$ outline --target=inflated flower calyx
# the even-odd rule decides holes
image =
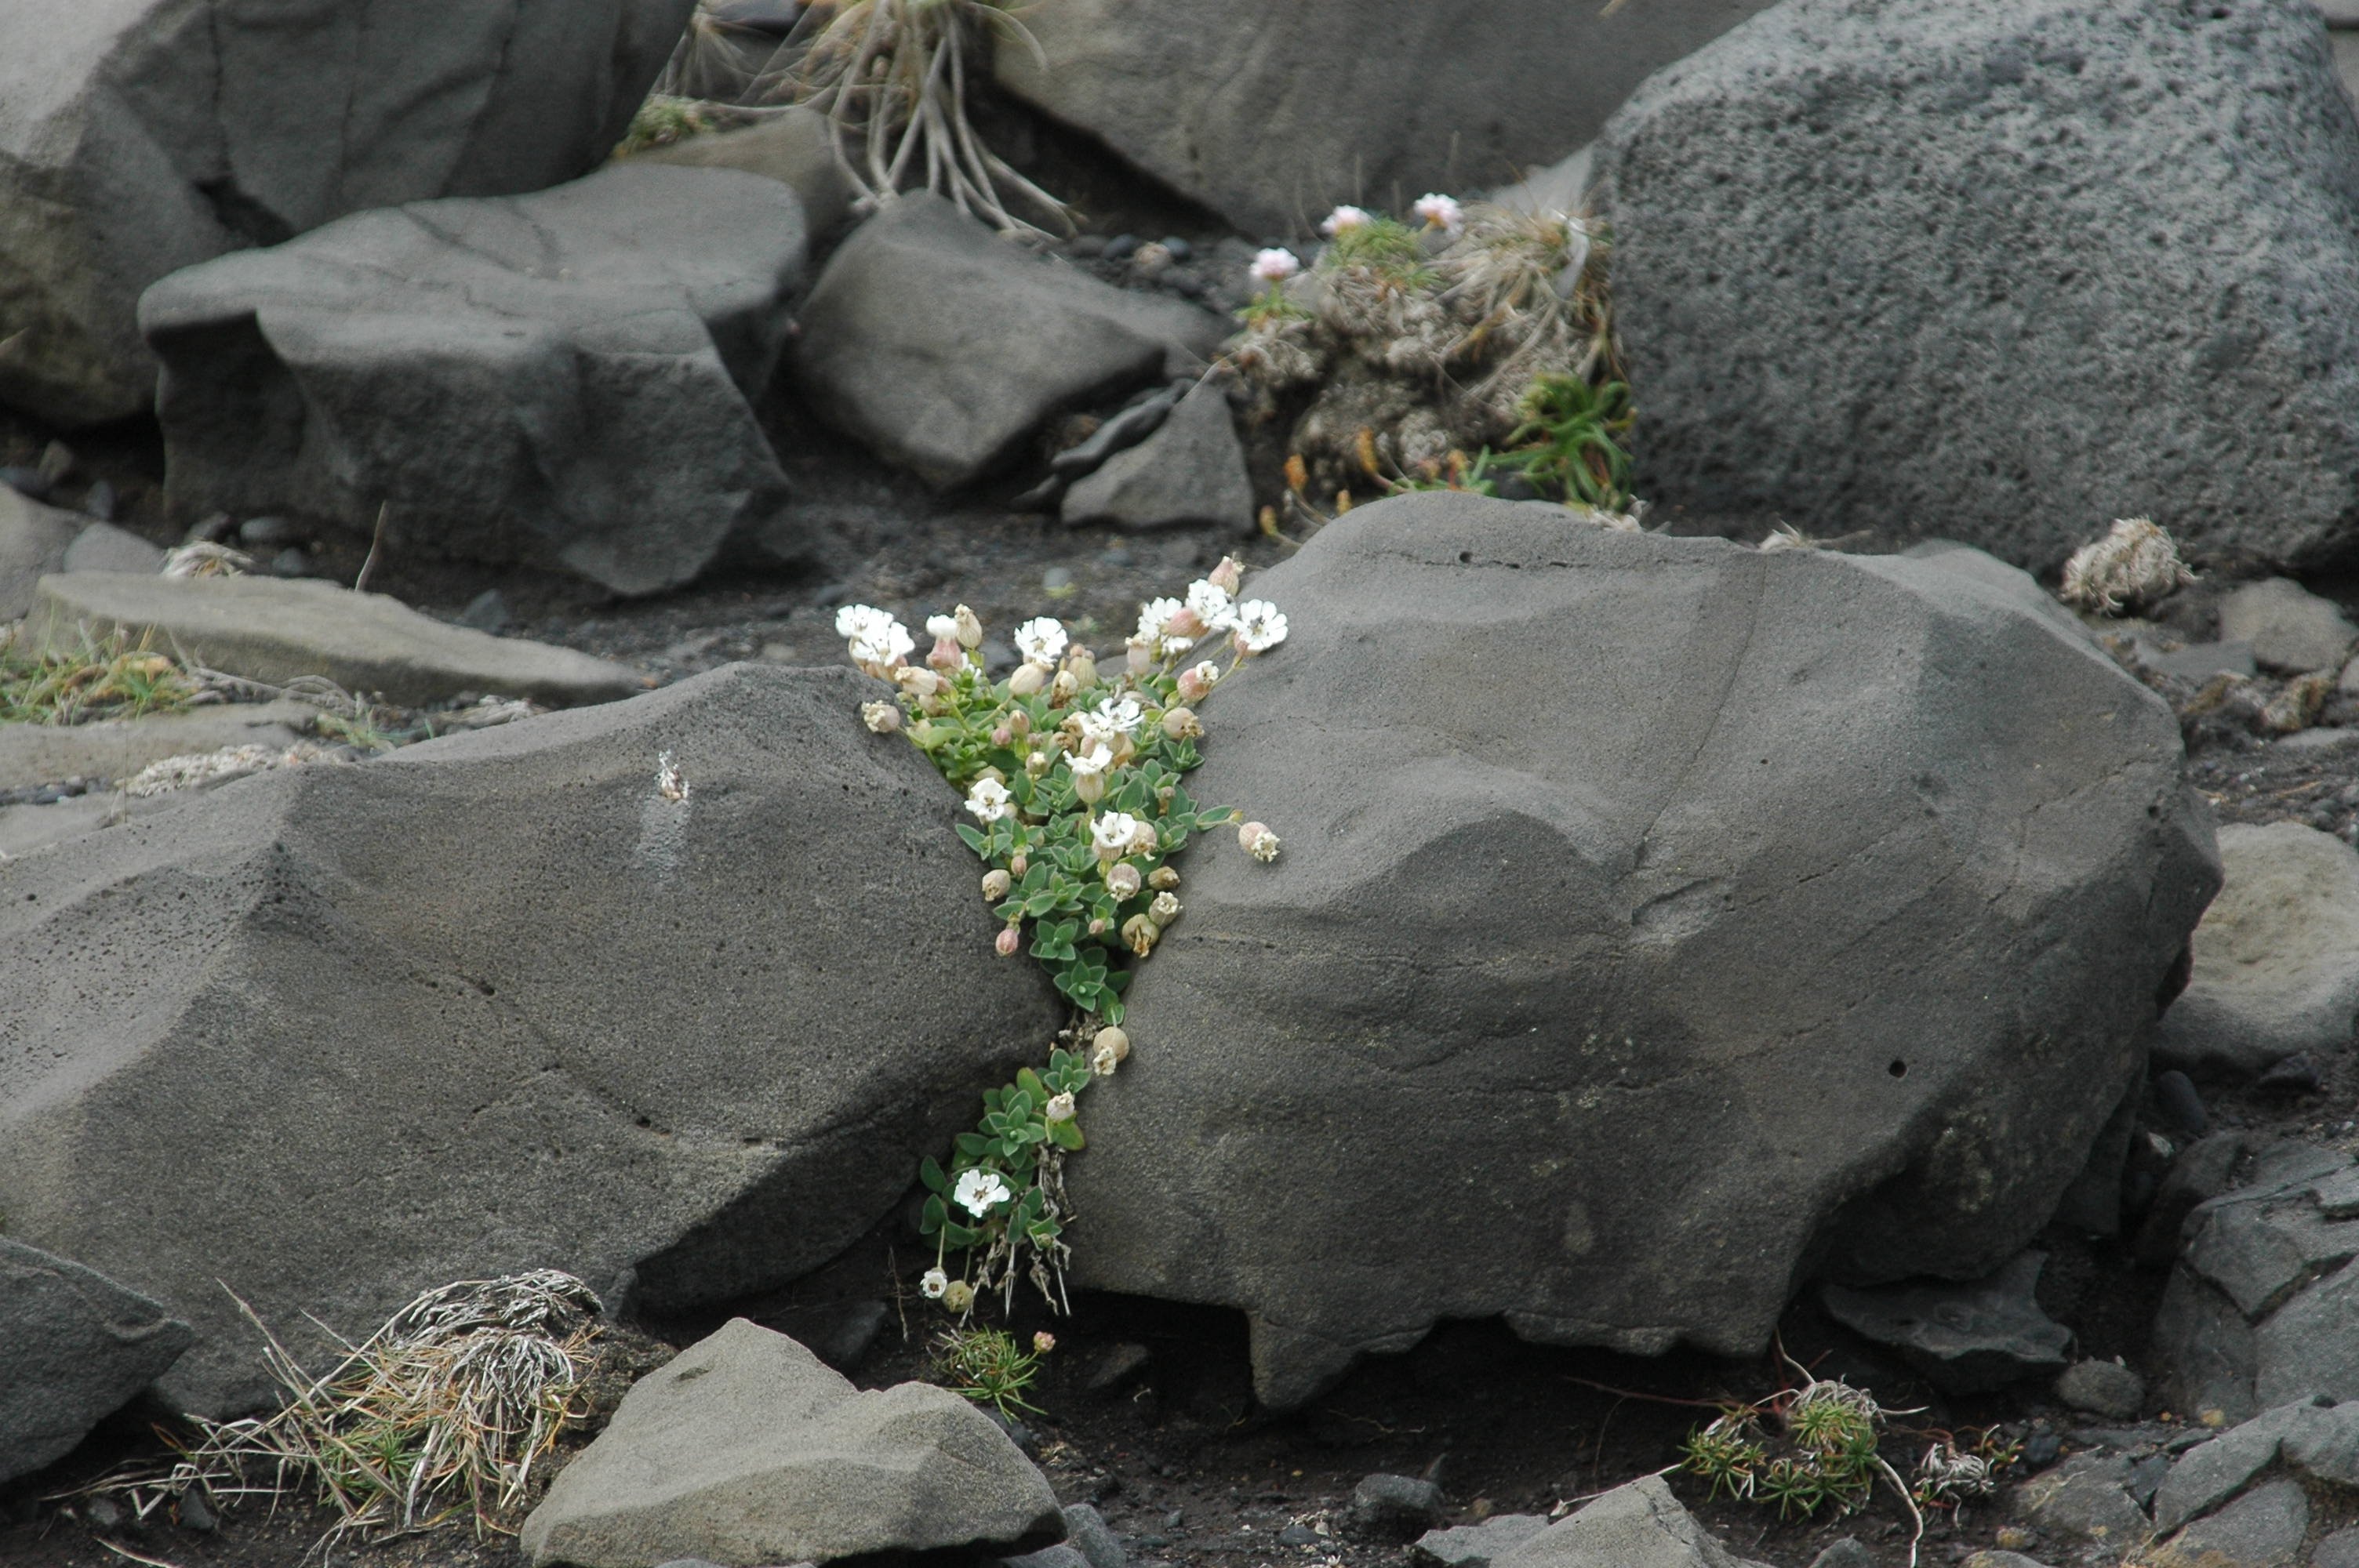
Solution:
[[[1149,903],[1148,915],[1158,926],[1168,926],[1177,919],[1182,912],[1182,906],[1174,894],[1167,892],[1158,893]]]
[[[1203,728],[1191,708],[1180,705],[1167,710],[1160,724],[1166,735],[1175,740],[1201,738],[1204,733]]]
[[[982,881],[982,895],[987,900],[995,903],[1006,897],[1012,885],[1012,878],[1006,870],[995,868],[984,875]]]
[[[1008,683],[1011,693],[1017,697],[1030,697],[1038,694],[1049,682],[1048,671],[1038,664],[1026,663],[1012,675]]]
[[[1009,957],[1016,956],[1020,946],[1020,932],[1018,927],[1011,925],[1003,928],[995,940],[995,951],[999,957]]]
[[[882,734],[898,730],[902,725],[902,711],[897,704],[882,701],[873,701],[862,705],[861,713],[864,724],[870,731]]]
[[[1167,865],[1157,868],[1147,878],[1147,885],[1158,892],[1176,890],[1180,884],[1180,875],[1172,868]]]
[[[1086,689],[1096,685],[1098,677],[1096,664],[1093,653],[1088,648],[1075,647],[1069,652],[1066,657],[1066,673],[1071,676],[1075,689]]]
[[[1142,880],[1136,867],[1126,861],[1114,863],[1106,870],[1105,879],[1109,891],[1119,900],[1126,900],[1136,895],[1140,890]]]
[[[1149,955],[1160,935],[1160,929],[1151,918],[1143,914],[1132,916],[1125,922],[1122,927],[1122,936],[1126,946],[1138,957],[1144,957]]]

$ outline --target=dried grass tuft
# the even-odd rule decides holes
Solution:
[[[601,1303],[582,1281],[557,1271],[541,1271],[487,1281],[460,1281],[421,1293],[322,1377],[308,1375],[243,1300],[238,1306],[264,1335],[270,1370],[288,1395],[285,1406],[270,1417],[225,1422],[196,1422],[201,1437],[165,1475],[117,1473],[77,1493],[121,1496],[141,1519],[194,1489],[217,1507],[253,1497],[277,1502],[297,1489],[311,1488],[340,1515],[319,1551],[352,1535],[375,1541],[429,1529],[471,1513],[477,1535],[514,1533],[508,1520],[527,1494],[536,1465],[550,1453],[561,1433],[589,1413],[581,1390],[592,1366]]]

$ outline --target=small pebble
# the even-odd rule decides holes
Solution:
[[[211,1533],[218,1528],[219,1520],[201,1491],[192,1489],[182,1494],[177,1504],[178,1519],[184,1529],[201,1533]]]
[[[125,1517],[124,1510],[114,1499],[103,1496],[90,1498],[83,1508],[84,1517],[92,1526],[100,1530],[114,1530],[122,1524]]]
[[[1062,567],[1052,567],[1044,571],[1042,579],[1042,589],[1052,594],[1073,584],[1073,574],[1069,568]]]
[[[114,522],[121,507],[114,485],[103,479],[92,483],[86,492],[82,505],[82,512],[99,521]]]
[[[1184,1510],[1176,1509],[1169,1513],[1164,1521],[1164,1529],[1168,1531],[1177,1533],[1184,1528]]]
[[[39,460],[38,470],[46,481],[53,486],[62,481],[71,474],[77,466],[77,459],[71,449],[60,440],[52,439],[46,447]]]
[[[2027,1469],[2039,1469],[2054,1464],[2060,1454],[2061,1444],[2060,1436],[2052,1433],[2038,1433],[2032,1435],[2025,1442],[2022,1457]]]
[[[1406,1540],[1439,1525],[1443,1512],[1440,1489],[1433,1482],[1414,1477],[1379,1473],[1364,1477],[1354,1488],[1351,1507],[1351,1521],[1363,1530]]]
[[[1279,1545],[1300,1548],[1316,1547],[1321,1543],[1322,1539],[1314,1530],[1300,1524],[1289,1524],[1280,1530],[1277,1538]]]
[[[1105,243],[1101,254],[1105,260],[1116,262],[1126,261],[1139,250],[1141,243],[1136,235],[1125,233],[1114,237]]]
[[[295,542],[298,535],[298,526],[290,520],[280,516],[264,515],[248,519],[238,526],[238,535],[242,545],[257,549],[283,547]]]
[[[1100,235],[1084,234],[1077,237],[1069,244],[1068,253],[1074,257],[1084,259],[1094,259],[1103,255],[1108,248],[1108,239]]]
[[[273,575],[283,578],[301,578],[310,575],[310,559],[307,552],[299,546],[291,546],[277,553],[270,561],[269,568]]]
[[[1855,1537],[1846,1536],[1836,1541],[1819,1552],[1812,1561],[1810,1568],[1876,1568],[1876,1559],[1873,1552]]]
[[[1191,259],[1193,253],[1192,244],[1184,238],[1174,236],[1167,236],[1159,243],[1175,262],[1184,263]]]
[[[2188,1076],[2182,1071],[2174,1069],[2159,1074],[2153,1083],[2157,1102],[2164,1116],[2172,1125],[2190,1137],[2201,1137],[2208,1129],[2208,1116],[2201,1098]]]

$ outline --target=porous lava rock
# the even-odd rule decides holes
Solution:
[[[1283,607],[1293,634],[1209,699],[1214,740],[1190,793],[1269,823],[1286,848],[1266,867],[1213,839],[1186,856],[1181,915],[1129,992],[1130,1061],[1091,1096],[1088,1154],[1071,1164],[1080,1283],[1245,1309],[1263,1400],[1296,1405],[1368,1350],[1406,1348],[1440,1319],[1500,1316],[1532,1340],[1653,1353],[1684,1341],[1732,1356],[1760,1350],[1796,1283],[1814,1271],[1850,1283],[1987,1275],[2043,1226],[2136,1074],[2162,987],[2220,878],[2208,813],[2187,784],[2175,719],[2020,574],[1971,550],[1875,558],[1611,531],[1562,508],[1433,493],[1358,507],[1245,590]]]
[[[1821,536],[1869,527],[1963,540],[2031,569],[2050,569],[2112,518],[2149,515],[2197,556],[2229,551],[2295,566],[2348,557],[2359,545],[2359,134],[2315,9],[2267,0],[2123,5],[2112,0],[1786,0],[1648,81],[1605,127],[1596,161],[1613,224],[1615,325],[1628,350],[1640,493],[1703,516],[1788,519]]]

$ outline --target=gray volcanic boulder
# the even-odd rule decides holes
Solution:
[[[66,425],[124,417],[147,406],[157,369],[135,327],[139,293],[164,275],[242,246],[275,243],[348,212],[440,196],[503,194],[540,189],[583,174],[606,157],[680,36],[694,0],[410,0],[397,7],[243,0],[81,0],[0,7],[0,401]]]
[[[0,1236],[0,1483],[31,1472],[67,1454],[97,1423],[173,1365],[194,1338],[190,1325],[168,1315],[158,1303],[87,1268]]]
[[[1406,1347],[1439,1319],[1499,1315],[1533,1340],[1652,1353],[1685,1340],[1727,1355],[1758,1351],[1798,1280],[1818,1271],[1848,1283],[1986,1275],[2042,1227],[2136,1072],[2159,989],[2219,879],[2207,813],[2185,784],[2176,721],[2020,575],[1975,552],[1864,558],[1603,530],[1561,508],[1430,493],[1358,507],[1246,590],[1288,613],[1292,638],[1210,699],[1213,739],[1190,793],[1269,823],[1287,847],[1267,867],[1215,840],[1182,866],[1186,910],[1129,992],[1132,1060],[1091,1097],[1088,1154],[1071,1166],[1081,1283],[1245,1309],[1264,1400],[1297,1403],[1366,1349]]]
[[[1286,235],[1307,228],[1336,202],[1364,200],[1396,208],[1431,189],[1466,193],[1517,178],[1528,165],[1558,159],[1593,136],[1607,116],[1643,79],[1760,9],[1769,0],[1638,0],[1621,6],[1546,0],[1061,0],[1021,13],[1022,28],[1001,33],[995,61],[1001,84],[1059,119],[1092,134],[1135,164],[1247,231]]]
[[[140,325],[165,368],[158,393],[172,499],[190,511],[301,511],[368,531],[389,503],[388,536],[402,544],[493,560],[544,556],[622,594],[658,592],[693,578],[733,530],[766,525],[786,499],[785,479],[749,406],[774,371],[805,263],[808,231],[790,188],[753,174],[632,163],[527,197],[442,200],[354,215],[284,245],[223,257],[161,280],[141,300]]]
[[[963,484],[991,471],[1046,417],[1076,404],[1130,392],[1163,376],[1168,360],[1208,358],[1229,330],[1223,319],[1177,298],[1114,288],[1071,267],[1030,255],[934,193],[920,191],[898,198],[846,238],[821,272],[802,311],[790,368],[815,410],[887,460],[941,489]]]
[[[2349,557],[2359,537],[2359,134],[2314,9],[2277,0],[2128,6],[2113,0],[1787,0],[1648,81],[1608,125],[1597,157],[1614,226],[1615,322],[1629,351],[1641,492],[1701,514],[1783,515],[1822,535],[1874,527],[1962,539],[2034,569],[2051,568],[2112,518],[2147,514],[2195,553],[2237,550],[2295,565]]]
[[[973,1119],[977,1094],[1039,1050],[1060,1015],[1037,967],[997,961],[969,855],[949,829],[957,799],[912,746],[862,730],[855,708],[877,688],[852,671],[731,666],[639,698],[424,743],[364,766],[275,772],[0,867],[0,1176],[11,1235],[97,1267],[188,1318],[204,1336],[162,1386],[188,1410],[222,1412],[266,1392],[257,1340],[223,1286],[243,1297],[302,1357],[328,1345],[307,1314],[355,1342],[422,1287],[548,1265],[661,1312],[771,1287],[832,1256],[907,1190],[918,1162]],[[686,781],[685,799],[658,785],[665,752]]]
[[[1065,1533],[1055,1496],[1044,1476],[985,1412],[948,1390],[919,1381],[864,1392],[794,1340],[738,1317],[633,1385],[603,1433],[563,1470],[521,1529],[518,1544],[534,1563],[573,1563],[584,1568],[637,1568],[685,1557],[734,1568],[990,1544],[1050,1544]]]

